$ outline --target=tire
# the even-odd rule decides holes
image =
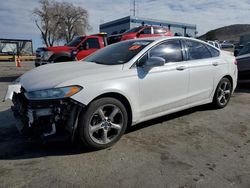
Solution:
[[[230,100],[232,92],[232,85],[229,79],[227,78],[222,78],[219,83],[216,89],[213,100],[213,103],[212,103],[214,107],[220,109],[220,108],[224,108],[228,103]]]
[[[86,110],[81,115],[79,121],[79,135],[81,140],[85,146],[91,149],[97,150],[106,148],[111,146],[119,140],[124,133],[127,127],[128,121],[128,117],[127,112],[123,104],[119,100],[112,98],[101,98],[94,101],[90,103]]]

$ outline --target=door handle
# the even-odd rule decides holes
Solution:
[[[213,62],[213,64],[212,62],[213,66],[218,66],[218,62]]]
[[[182,71],[188,68],[185,66],[179,66],[175,68],[178,69],[176,70]]]

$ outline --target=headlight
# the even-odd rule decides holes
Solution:
[[[29,92],[26,92],[25,95],[28,99],[32,100],[36,100],[53,99],[57,99],[69,97],[79,92],[82,88],[83,87],[77,86],[70,86],[68,87],[55,88],[49,89],[41,90]]]
[[[49,59],[53,54],[53,52],[51,51],[43,51],[45,52],[41,53],[41,59],[44,60],[49,60]]]

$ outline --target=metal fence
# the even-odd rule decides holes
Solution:
[[[28,40],[10,39],[0,39],[0,55],[19,55],[27,55],[25,56],[33,55],[33,49],[32,40]]]

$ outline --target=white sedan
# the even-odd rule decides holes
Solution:
[[[6,97],[12,99],[14,105],[12,109],[16,118],[22,121],[16,124],[22,132],[29,136],[39,136],[46,140],[61,134],[66,133],[73,141],[78,135],[86,146],[96,149],[102,149],[110,146],[119,140],[127,127],[154,118],[196,106],[211,103],[217,108],[222,108],[227,105],[236,87],[237,79],[237,63],[234,57],[200,40],[182,37],[149,38],[126,41],[107,46],[81,61],[47,65],[36,68],[24,74],[9,87]]]

